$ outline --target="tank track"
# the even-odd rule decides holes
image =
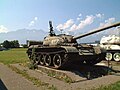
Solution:
[[[66,64],[71,62],[68,61],[72,61],[69,59],[72,59],[74,55],[69,53],[65,53],[67,52],[63,49],[59,48],[55,48],[54,50],[50,48],[44,48],[40,49],[42,48],[29,48],[27,52],[28,54],[28,56],[30,60],[33,64],[45,66],[51,68],[53,68],[57,69],[62,68],[68,65]],[[48,50],[48,52],[44,52],[45,50],[46,49]]]
[[[27,53],[31,63],[37,65],[39,65],[51,68],[60,69],[66,68],[70,66],[71,62],[73,64],[81,65],[82,64],[95,65],[95,64],[100,62],[101,61],[102,61],[104,56],[102,54],[95,56],[97,55],[90,55],[86,57],[85,55],[80,55],[77,53],[67,53],[65,49],[63,48],[49,48],[45,47],[43,48],[29,48],[27,51]],[[47,51],[47,52],[44,51],[48,50]]]

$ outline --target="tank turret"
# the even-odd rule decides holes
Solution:
[[[110,28],[115,27],[119,25],[120,25],[120,23],[118,23],[106,26],[107,27],[100,28],[93,30],[90,32],[83,34],[79,36],[75,37],[71,35],[62,34],[58,35],[55,35],[54,31],[53,30],[52,23],[53,22],[49,21],[50,29],[50,34],[46,37],[45,38],[43,42],[43,45],[52,46],[60,45],[64,45],[67,44],[65,45],[70,44],[77,45],[77,43],[76,39],[79,39],[90,35],[96,33],[103,31]]]
[[[70,43],[68,44],[72,43],[76,43],[76,40],[72,38],[74,37],[72,35],[68,35],[64,34],[56,35],[53,30],[52,22],[50,20],[49,22],[50,30],[50,34],[47,36],[45,38],[43,42],[43,45],[50,46],[56,46],[65,44]]]
[[[52,23],[53,22],[49,21],[50,29],[49,35],[44,38],[43,43],[44,44],[33,45],[29,46],[28,50],[27,51],[28,56],[33,65],[40,65],[52,68],[63,68],[69,65],[71,64],[69,63],[76,64],[82,65],[80,64],[95,65],[97,63],[98,63],[104,59],[105,55],[105,54],[101,49],[100,47],[85,44],[81,44],[77,43],[77,39],[79,39],[95,33],[100,32],[107,29],[118,26],[120,25],[120,23],[113,24],[105,27],[96,29],[88,33],[83,34],[79,36],[75,37],[71,35],[61,34],[57,35],[55,34],[53,28]]]

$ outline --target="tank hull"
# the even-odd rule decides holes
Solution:
[[[100,62],[101,61],[102,61],[105,56],[105,54],[101,53],[102,52],[96,53],[94,48],[93,47],[77,46],[78,47],[68,46],[51,47],[45,46],[40,46],[32,45],[32,46],[28,48],[27,53],[30,60],[34,64],[40,65],[52,68],[60,69],[70,66],[71,62],[73,64],[79,64],[77,65],[86,64],[93,65]]]

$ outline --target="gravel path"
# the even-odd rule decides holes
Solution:
[[[17,74],[5,65],[1,64],[0,65],[0,90],[41,90],[41,88],[34,85],[32,85],[34,84],[23,77],[21,75]]]

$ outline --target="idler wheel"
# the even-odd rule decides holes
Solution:
[[[53,64],[55,68],[59,68],[62,64],[62,60],[60,55],[58,54],[56,54],[53,58]]]
[[[46,66],[50,66],[51,64],[51,56],[47,54],[46,54],[44,59],[45,63]]]
[[[45,64],[44,60],[45,56],[42,54],[41,54],[39,59],[40,65],[44,65]]]

